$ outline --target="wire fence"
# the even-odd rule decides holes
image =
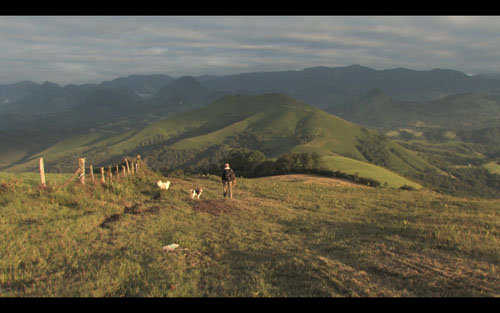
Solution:
[[[134,175],[139,171],[140,155],[138,155],[135,159],[125,158],[123,162],[119,164],[105,168],[106,167],[98,167],[94,168],[93,165],[86,167],[86,158],[78,158],[78,167],[71,177],[61,185],[63,187],[68,185],[73,182],[74,183],[86,184],[86,179],[89,179],[93,182],[100,182],[104,183],[107,181],[113,181],[113,179],[118,179]],[[47,187],[45,172],[44,159],[40,158],[39,162],[40,182],[42,187]]]

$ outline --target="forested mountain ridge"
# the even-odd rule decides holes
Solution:
[[[121,160],[123,156],[140,154],[150,164],[157,169],[172,170],[178,168],[193,170],[198,169],[206,169],[217,162],[232,149],[248,149],[260,151],[268,158],[276,158],[287,153],[316,153],[320,155],[340,155],[389,168],[404,175],[409,175],[419,173],[431,166],[412,152],[401,147],[382,136],[282,94],[270,94],[259,96],[247,96],[241,95],[227,96],[205,107],[161,120],[141,128],[111,137],[97,132],[90,133],[64,141],[36,155],[24,166],[36,166],[36,157],[44,156],[50,166],[60,165],[62,169],[73,161],[67,156],[78,154],[86,158],[95,165],[107,165]]]
[[[297,112],[288,111],[272,114],[264,108],[254,116],[242,118],[238,123],[228,125],[223,110],[214,115],[212,104],[230,96],[258,96],[276,94],[307,104],[364,127],[375,128],[394,139],[403,140],[400,144],[415,151],[442,168],[453,166],[454,162],[460,164],[493,164],[500,148],[498,144],[500,83],[497,79],[467,75],[458,71],[437,69],[428,71],[401,69],[376,70],[358,65],[342,67],[318,67],[295,71],[251,73],[223,76],[208,75],[176,78],[165,75],[133,75],[98,84],[70,85],[62,87],[48,81],[41,85],[29,82],[0,86],[0,140],[3,148],[0,154],[0,166],[5,169],[28,162],[39,156],[56,151],[61,154],[70,148],[77,154],[83,154],[90,146],[97,163],[118,159],[128,153],[143,153],[160,168],[169,169],[178,167],[205,168],[220,158],[229,147],[260,150],[273,159],[284,153],[319,151],[323,155],[335,154],[396,169],[402,173],[419,173],[423,167],[418,165],[413,169],[406,161],[395,166],[394,147],[386,146],[387,138],[373,131],[357,137],[357,143],[343,150],[348,145],[336,144],[337,133],[329,137],[321,136],[321,132],[309,126],[320,123],[322,113],[315,113],[313,117],[303,118],[287,136],[270,139],[277,130],[272,127],[264,127],[266,119],[280,125],[297,122]],[[208,123],[202,128],[196,128],[196,121],[191,132],[179,133],[179,137],[160,133],[140,139],[145,129],[154,129],[163,120],[178,116],[194,116],[198,110],[215,123],[221,122],[220,129]],[[414,140],[450,141],[449,152],[428,153],[427,143],[410,142]],[[464,149],[474,151],[471,157],[453,154],[462,140],[471,144]],[[181,153],[178,148],[191,145],[205,146],[204,150],[184,149]],[[111,147],[119,152],[108,153]],[[103,147],[97,148],[96,143],[103,143]],[[64,169],[66,164],[62,163],[57,166]],[[178,125],[178,131],[186,126]]]

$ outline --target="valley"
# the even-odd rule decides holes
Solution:
[[[141,155],[151,167],[163,173],[182,170],[187,173],[214,173],[231,152],[249,150],[264,154],[261,163],[275,161],[286,154],[315,153],[322,157],[322,169],[334,171],[342,169],[348,173],[363,173],[383,185],[399,188],[405,185],[422,186],[456,193],[466,190],[469,195],[498,197],[496,171],[493,165],[500,159],[500,82],[492,78],[466,75],[452,70],[415,71],[406,69],[376,70],[357,65],[336,68],[318,67],[297,71],[250,73],[229,76],[171,77],[167,75],[133,75],[97,84],[59,86],[49,82],[39,85],[24,82],[0,87],[0,138],[3,148],[0,154],[0,170],[15,172],[36,171],[39,157],[44,157],[49,172],[73,172],[75,158],[84,157],[95,166],[108,166],[128,156]],[[476,192],[471,181],[459,181],[447,178],[463,176],[465,165],[484,191]],[[387,180],[382,171],[390,171],[395,178]],[[442,188],[450,183],[454,188]],[[367,170],[374,166],[381,170]]]

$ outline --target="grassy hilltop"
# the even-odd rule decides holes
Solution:
[[[211,297],[442,297],[499,296],[500,274],[500,221],[497,201],[452,197],[423,189],[411,191],[361,186],[340,180],[306,175],[291,175],[238,180],[234,200],[222,199],[219,177],[210,176],[170,177],[172,184],[168,191],[160,191],[154,183],[161,176],[154,173],[140,173],[136,176],[103,184],[87,182],[85,186],[73,184],[61,187],[70,175],[48,174],[48,189],[39,189],[37,175],[0,173],[0,296],[43,296],[92,297],[98,296]],[[205,190],[200,200],[191,200],[187,192],[198,185]],[[169,253],[162,248],[173,243],[180,246]]]
[[[32,160],[11,169],[15,171],[23,171],[36,168],[39,157],[44,157],[49,168],[56,166],[73,170],[75,157],[87,157],[87,164],[108,166],[119,161],[126,155],[141,155],[153,168],[170,170],[189,167],[199,169],[207,168],[211,164],[221,163],[220,159],[232,148],[246,148],[263,152],[269,158],[276,158],[286,153],[317,153],[322,156],[341,156],[367,163],[364,166],[380,166],[393,171],[395,176],[411,176],[433,167],[415,154],[382,136],[335,116],[281,94],[270,94],[261,96],[227,96],[203,108],[161,120],[145,127],[114,136],[96,131],[85,135],[81,135],[61,142],[33,156]],[[352,162],[354,166],[363,164]],[[399,184],[391,181],[391,185]],[[325,164],[332,164],[331,160]]]

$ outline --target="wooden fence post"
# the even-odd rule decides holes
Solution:
[[[105,183],[104,170],[103,166],[102,168],[101,166],[101,180],[104,184]]]
[[[41,183],[44,188],[46,185],[45,177],[44,164],[43,158],[40,158],[39,164],[40,170]]]
[[[128,160],[127,157],[125,160],[126,164],[127,172],[130,176],[130,169]]]
[[[79,171],[80,175],[79,177],[80,183],[85,184],[85,158],[79,158]]]
[[[91,164],[90,167],[91,180],[94,181],[94,172],[93,167]]]
[[[136,157],[136,174],[139,168],[139,166],[138,166],[141,159],[141,157],[142,156],[138,155]]]

